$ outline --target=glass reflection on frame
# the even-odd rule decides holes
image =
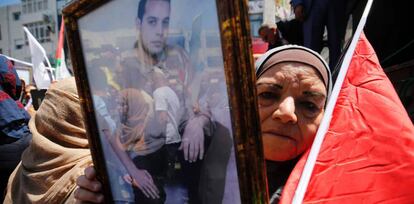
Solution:
[[[214,0],[198,2],[187,0],[179,0],[171,2],[167,0],[126,0],[108,2],[78,20],[79,30],[85,64],[101,141],[113,198],[115,202],[162,203],[240,203],[240,199],[231,123],[216,7]]]

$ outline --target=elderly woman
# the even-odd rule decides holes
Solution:
[[[331,89],[331,77],[329,69],[327,65],[320,55],[306,48],[299,46],[285,46],[268,51],[256,62],[256,74],[257,80],[256,85],[258,97],[259,111],[265,159],[266,159],[269,190],[272,196],[271,203],[277,203],[281,194],[282,188],[294,166],[301,155],[310,148],[324,113],[325,105]]]
[[[271,203],[277,203],[279,199],[282,187],[285,183],[296,162],[302,154],[310,148],[324,113],[324,109],[331,90],[331,75],[328,66],[319,54],[309,49],[299,46],[287,45],[270,50],[257,60],[256,67],[257,87],[260,120],[263,140],[265,158],[267,163],[269,190],[272,196]],[[81,200],[94,202],[102,200],[102,194],[99,193],[100,189],[94,188],[101,185],[94,178],[94,171],[92,167],[85,170],[86,176],[83,176],[78,179],[79,190],[75,193],[75,197]]]

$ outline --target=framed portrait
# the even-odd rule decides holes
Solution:
[[[76,80],[84,114],[91,151],[98,178],[102,182],[106,201],[110,203],[263,203],[268,202],[255,93],[255,79],[246,1],[242,0],[231,1],[207,0],[203,1],[185,0],[96,0],[86,1],[76,0],[64,8],[63,12],[68,42]]]

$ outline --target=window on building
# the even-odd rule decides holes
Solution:
[[[0,40],[2,40],[2,36],[1,27],[1,23],[0,25]]]
[[[27,13],[27,5],[22,3],[22,11],[23,13]]]
[[[40,38],[43,38],[44,37],[46,33],[45,34],[45,29],[46,28],[43,27],[39,28],[39,34]]]
[[[18,50],[23,48],[24,43],[23,39],[15,39],[15,49],[17,49]]]
[[[24,14],[29,13],[33,13],[41,11],[47,10],[48,6],[48,0],[22,0],[22,11]]]
[[[35,32],[31,33],[38,38],[39,40],[41,36],[39,34],[39,29],[41,29],[37,26],[34,26],[33,31]]]
[[[48,24],[47,24],[43,22],[37,22],[28,24],[25,25],[36,39],[41,43],[46,42],[50,42],[51,40],[50,36],[50,32],[48,28]],[[28,44],[26,35],[25,37],[26,45]]]
[[[46,10],[47,8],[48,10],[48,0],[43,0],[43,8]],[[42,0],[38,0],[41,1],[42,1]]]
[[[14,12],[13,15],[13,19],[16,21],[18,21],[20,18],[21,13],[19,12]]]
[[[27,13],[32,13],[33,12],[32,8],[32,4],[31,0],[27,0]]]
[[[259,37],[258,30],[263,22],[263,19],[262,14],[252,14],[250,15],[249,16],[250,20],[251,32],[252,36],[255,37]]]
[[[2,48],[0,48],[0,54],[3,54]]]
[[[39,10],[43,10],[43,1],[38,1],[37,4],[39,5],[37,5]]]
[[[36,0],[33,0],[32,5],[33,13],[37,12],[38,8],[37,10],[37,7],[38,6]]]

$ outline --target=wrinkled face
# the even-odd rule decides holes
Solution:
[[[305,64],[292,62],[284,62],[273,66],[265,72],[257,81],[256,85],[257,89],[260,118],[265,159],[275,161],[284,161],[293,159],[309,148],[310,148],[323,115],[327,92],[324,84],[317,71],[313,68]]]
[[[149,54],[153,55],[157,55],[161,53],[165,47],[169,24],[170,10],[170,3],[166,1],[160,0],[148,0],[145,6],[145,12],[143,16],[142,23],[140,19],[137,19],[137,26],[141,33],[141,40],[143,47]]]

